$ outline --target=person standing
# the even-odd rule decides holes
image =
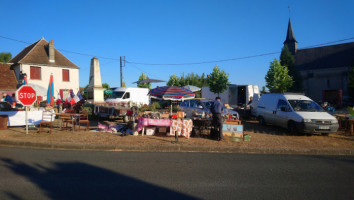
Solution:
[[[223,130],[223,119],[222,114],[223,110],[223,106],[221,102],[221,98],[220,97],[216,97],[216,98],[212,105],[211,106],[210,110],[212,114],[213,123],[214,127],[214,131],[216,132],[217,140],[220,141],[224,140],[223,133],[222,128]]]

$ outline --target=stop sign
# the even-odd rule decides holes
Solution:
[[[17,90],[16,94],[17,100],[25,106],[29,106],[33,104],[36,101],[37,97],[36,92],[32,87],[27,85],[23,85]]]

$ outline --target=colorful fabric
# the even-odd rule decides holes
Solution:
[[[24,76],[24,78],[23,85],[27,85],[28,84],[27,77],[28,76]]]
[[[174,136],[176,131],[178,136],[183,136],[187,138],[189,138],[191,134],[193,126],[193,123],[191,119],[187,120],[177,119],[172,121],[170,129],[170,133],[167,133],[167,136]]]
[[[171,120],[169,119],[157,119],[143,118],[139,118],[138,123],[137,132],[141,131],[144,128],[142,127],[149,126],[163,126],[167,127],[171,126]]]
[[[47,94],[47,105],[53,106],[54,104],[54,87],[53,76],[51,73],[48,87]]]
[[[156,98],[166,100],[182,100],[191,99],[195,97],[195,94],[189,90],[181,87],[173,86],[164,86],[162,87],[158,87],[151,90],[150,90],[149,94],[152,98]]]

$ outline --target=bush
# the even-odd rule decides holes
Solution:
[[[85,104],[81,106],[82,110],[86,110],[88,113],[89,120],[90,119],[94,119],[95,117],[93,113],[94,105],[95,104]]]
[[[146,104],[145,104],[139,108],[139,111],[142,112],[147,111],[151,111],[151,108]]]
[[[150,107],[152,111],[155,111],[161,109],[161,107],[159,103],[157,102],[155,102],[151,104]]]

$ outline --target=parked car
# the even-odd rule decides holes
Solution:
[[[23,105],[18,103],[17,102],[15,108],[14,108],[7,102],[3,101],[1,102],[0,103],[0,111],[16,111],[20,109],[23,109]]]
[[[180,103],[179,108],[179,110],[183,111],[186,113],[186,117],[189,118],[191,118],[196,115],[202,115],[204,111],[204,114],[211,114],[210,110],[211,104],[212,106],[213,101],[204,99],[189,99],[191,100],[186,100]],[[239,115],[236,111],[229,109],[227,109],[224,105],[223,109],[224,111],[222,115],[230,114],[238,119],[239,119]]]
[[[327,134],[338,130],[338,123],[337,119],[324,110],[315,102],[309,98],[303,95],[291,94],[263,94],[258,101],[254,101],[252,105],[253,107],[252,112],[258,119],[260,124],[264,124],[269,123],[286,128],[288,128],[290,132],[295,133],[301,132],[302,133],[311,133],[318,132],[323,134]]]
[[[11,105],[7,102],[0,102],[0,111],[12,111],[13,109]]]

